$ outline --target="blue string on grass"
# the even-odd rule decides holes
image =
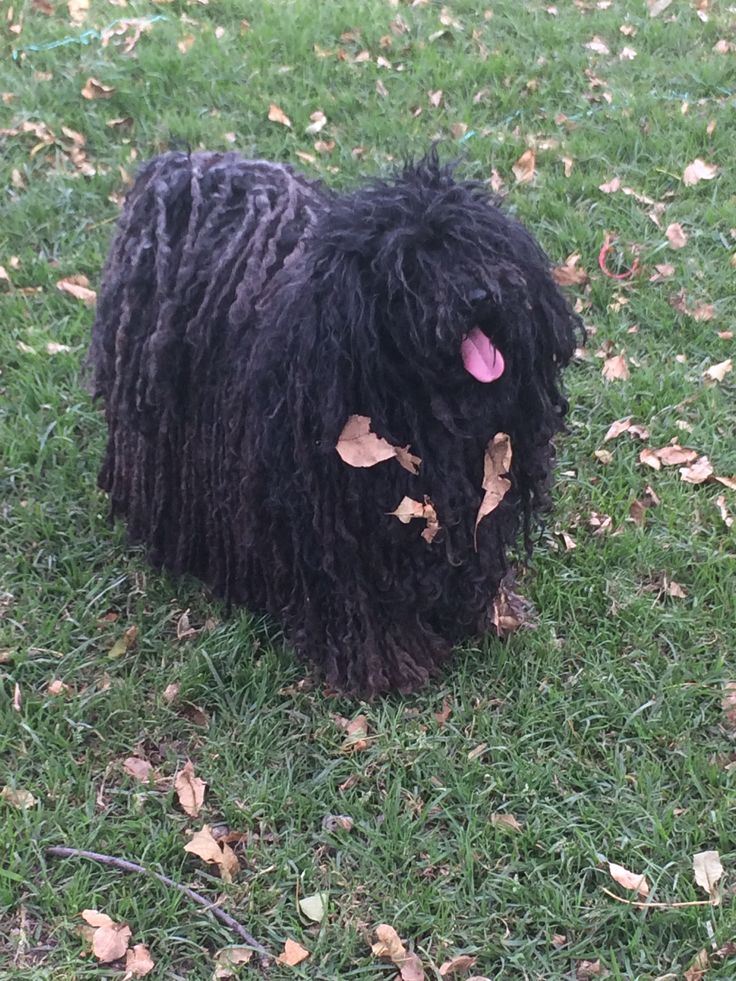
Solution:
[[[87,45],[96,40],[102,40],[103,36],[112,30],[120,24],[130,22],[131,18],[121,18],[114,21],[101,31],[94,29],[88,29],[78,35],[71,35],[52,41],[39,44],[30,44],[12,50],[12,57],[16,62],[20,53],[33,52],[41,52],[73,44]],[[134,19],[136,23],[146,26],[159,21],[168,21],[168,17],[164,15],[156,15],[148,17]]]

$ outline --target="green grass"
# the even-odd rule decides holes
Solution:
[[[446,956],[477,953],[476,973],[494,978],[569,979],[579,961],[600,959],[615,979],[680,978],[698,951],[734,938],[734,738],[720,709],[724,682],[736,679],[736,527],[727,528],[715,503],[721,493],[736,514],[736,493],[718,484],[687,485],[672,467],[657,473],[638,464],[639,445],[626,436],[608,444],[614,459],[605,466],[593,456],[612,420],[629,415],[650,428],[652,448],[675,438],[709,456],[718,475],[736,475],[734,373],[708,387],[701,372],[735,351],[717,332],[733,329],[736,180],[733,169],[734,56],[712,51],[718,39],[733,37],[734,10],[713,2],[707,24],[682,0],[651,20],[642,1],[575,4],[495,0],[490,20],[469,0],[449,4],[458,26],[442,27],[440,5],[397,6],[378,0],[129,4],[123,9],[95,0],[86,25],[106,26],[115,16],[162,15],[127,56],[118,41],[9,52],[77,33],[59,0],[53,17],[15,0],[16,36],[3,21],[0,127],[43,121],[61,140],[36,150],[33,135],[0,138],[0,260],[12,282],[0,281],[0,451],[3,465],[0,577],[0,785],[29,790],[38,804],[23,811],[0,799],[0,978],[71,979],[122,976],[94,963],[78,933],[79,911],[91,906],[127,923],[157,961],[152,978],[210,978],[213,950],[237,939],[182,897],[155,882],[86,863],[47,858],[45,847],[64,843],[144,862],[218,901],[275,951],[291,936],[312,952],[299,968],[274,967],[270,978],[390,979],[397,970],[370,957],[370,931],[387,921],[421,954],[431,979]],[[465,153],[464,173],[487,180],[495,167],[506,181],[508,205],[533,227],[556,262],[577,251],[592,280],[582,293],[586,322],[596,329],[587,358],[570,369],[571,433],[562,444],[556,511],[522,587],[540,612],[538,629],[461,651],[442,681],[420,696],[358,706],[318,690],[293,690],[305,671],[283,647],[275,626],[241,613],[230,617],[192,581],[173,581],[152,571],[110,523],[94,478],[103,443],[103,421],[82,388],[79,366],[90,332],[91,310],[54,287],[65,275],[84,274],[96,285],[126,172],[167,146],[225,148],[288,161],[341,187],[424,149],[438,136],[447,154]],[[605,896],[604,858],[648,874],[656,901],[703,899],[690,870],[694,851],[719,849],[725,869],[723,905],[640,911]],[[205,821],[250,835],[238,851],[244,869],[231,887],[182,850],[187,831]],[[644,274],[624,286],[599,274],[596,259],[606,230],[639,247]],[[188,819],[176,806],[170,779],[188,757],[210,788],[201,820]],[[336,716],[368,716],[371,736],[363,753],[345,754]],[[606,340],[632,360],[630,380],[603,382],[597,350]],[[331,905],[321,929],[300,920],[297,899],[316,891],[328,891]],[[658,229],[636,198],[597,190],[613,177],[666,206]],[[76,174],[61,127],[83,132],[95,176]],[[162,782],[146,788],[125,775],[121,761],[135,752],[154,763]],[[334,152],[320,156],[303,130],[316,108],[325,111]],[[629,507],[650,483],[662,500],[641,529],[629,520]],[[538,147],[534,185],[514,185],[511,167],[530,142]],[[682,169],[696,157],[721,166],[717,179],[684,187]],[[176,618],[186,608],[195,627],[214,617],[218,626],[192,640],[176,640]],[[670,305],[682,289],[691,308],[711,301],[716,318],[698,322]],[[79,92],[90,75],[115,88],[110,100],[86,101]],[[131,624],[139,628],[138,646],[117,660],[107,653]],[[668,248],[663,228],[680,221],[690,240],[680,252]],[[595,536],[587,523],[592,511],[612,516],[612,534]],[[518,834],[491,823],[493,813],[513,813],[524,826]],[[266,120],[270,101],[292,117],[292,131]],[[353,831],[325,831],[324,816],[352,816]],[[707,980],[734,978],[736,961],[713,965]],[[670,280],[648,283],[654,262],[676,267]],[[663,593],[663,575],[685,587],[685,600]],[[609,56],[585,49],[594,34],[607,40]],[[71,686],[66,697],[48,694],[53,678]],[[453,712],[443,727],[433,717],[447,699]],[[460,121],[469,129],[461,146],[449,128]],[[169,705],[162,692],[178,682],[179,701]],[[130,128],[107,128],[115,117],[131,117]],[[444,103],[433,109],[427,94],[440,88]],[[195,42],[184,56],[176,44],[189,34]],[[578,548],[564,550],[561,531],[572,534]],[[617,58],[626,44],[638,52],[632,61]],[[318,57],[313,46],[348,55]],[[48,341],[71,348],[49,356]],[[606,84],[592,88],[587,68]],[[575,161],[565,178],[561,156]]]

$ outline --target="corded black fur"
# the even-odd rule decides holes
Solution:
[[[459,182],[433,155],[394,178],[340,196],[278,164],[245,160],[234,153],[168,153],[146,165],[129,195],[104,275],[90,353],[95,394],[105,399],[109,438],[99,483],[110,495],[113,513],[125,516],[132,541],[145,543],[151,562],[204,579],[218,595],[277,615],[296,649],[319,666],[329,682],[351,692],[407,691],[425,683],[455,643],[487,628],[491,603],[508,568],[507,551],[524,531],[528,542],[534,515],[548,506],[554,439],[568,408],[559,384],[559,372],[572,356],[580,324],[551,278],[549,261],[529,232],[502,212],[478,185]],[[390,459],[369,468],[350,467],[336,453],[336,443],[350,415],[370,416],[374,432],[422,458],[417,476]],[[474,528],[482,491],[484,450],[497,432],[509,433],[512,447],[511,489],[497,509]],[[463,366],[460,344],[476,325],[505,357],[505,373],[489,385],[475,380]],[[423,520],[403,524],[390,514],[405,495],[422,502],[426,494],[436,509],[441,530],[430,544],[422,538]]]

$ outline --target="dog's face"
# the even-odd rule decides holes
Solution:
[[[361,359],[369,358],[391,368],[396,381],[434,391],[486,388],[488,394],[528,375],[551,375],[571,357],[575,344],[575,318],[550,275],[550,263],[528,230],[499,210],[480,186],[455,181],[451,173],[431,160],[405,170],[393,183],[377,184],[346,196],[334,209],[327,232],[327,242],[342,255],[331,271],[345,280],[335,285],[342,297],[349,296],[345,329],[351,333],[351,347]]]

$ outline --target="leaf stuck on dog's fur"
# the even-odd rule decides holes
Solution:
[[[409,447],[394,447],[371,430],[371,420],[368,416],[352,415],[348,420],[338,440],[336,448],[339,455],[344,462],[353,467],[370,467],[395,457],[403,468],[414,474],[418,473],[418,469],[421,459],[410,452]]]
[[[440,528],[436,512],[429,498],[425,497],[424,504],[409,497],[405,496],[394,511],[388,513],[392,516],[397,517],[399,521],[405,524],[416,518],[424,518],[427,523],[422,536],[428,543],[432,542]]]
[[[504,433],[497,433],[489,443],[485,451],[484,464],[484,475],[482,487],[485,493],[477,514],[475,526],[477,535],[477,528],[481,520],[497,508],[511,487],[511,482],[507,475],[510,470],[512,458],[512,449],[509,435]]]

